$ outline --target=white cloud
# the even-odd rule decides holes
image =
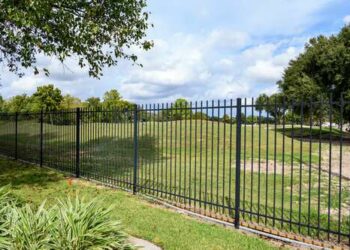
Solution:
[[[235,98],[239,96],[255,96],[263,89],[259,85],[264,84],[266,89],[266,83],[274,88],[275,82],[281,78],[284,69],[288,64],[289,60],[293,58],[302,50],[303,41],[299,47],[290,46],[287,41],[257,45],[240,42],[233,45],[234,49],[227,49],[231,43],[233,36],[225,36],[217,30],[196,36],[177,33],[165,40],[158,41],[161,46],[156,45],[156,49],[145,56],[140,56],[141,60],[145,60],[145,67],[128,71],[130,75],[124,74],[121,89],[123,95],[129,99],[146,101],[151,100],[169,101],[181,96],[194,100],[225,98]],[[226,31],[226,33],[237,34],[234,32]],[[242,34],[238,37],[249,37]]]
[[[44,83],[43,78],[39,76],[29,75],[30,76],[25,76],[19,79],[12,82],[9,88],[11,88],[12,91],[16,93],[21,93],[25,92],[26,93],[30,93],[34,92],[37,86],[39,86]]]
[[[247,78],[252,80],[257,83],[274,83],[280,79],[284,70],[287,66],[290,60],[294,58],[301,52],[302,48],[296,48],[292,46],[278,52],[279,48],[280,50],[281,43],[274,44],[264,44],[251,48],[247,50],[242,53],[242,59],[248,64],[245,71],[245,74]]]
[[[244,46],[249,43],[249,36],[247,33],[234,31],[230,30],[220,29],[216,29],[211,32],[208,37],[206,41],[204,41],[207,46],[209,47],[216,46],[216,48],[229,49],[238,49]]]
[[[273,60],[275,65],[279,66],[283,66],[283,67],[287,66],[290,60],[296,57],[301,52],[303,48],[297,48],[293,46],[290,47],[289,47],[282,53],[275,56]]]
[[[294,57],[301,49],[294,46],[288,46],[288,42],[282,42],[259,44],[255,45],[245,33],[230,31],[215,30],[198,35],[179,33],[165,39],[155,39],[155,49],[148,52],[139,52],[139,60],[145,67],[132,66],[127,62],[123,62],[116,68],[107,69],[103,78],[99,81],[88,78],[86,70],[81,70],[72,58],[64,66],[56,60],[49,58],[42,58],[41,61],[45,62],[51,73],[49,79],[43,75],[35,76],[30,74],[18,80],[12,81],[5,92],[12,95],[24,92],[32,93],[38,85],[53,83],[65,93],[74,94],[84,99],[90,96],[102,96],[105,91],[112,88],[118,89],[125,98],[137,102],[149,102],[170,101],[182,96],[191,100],[200,99],[235,98],[239,96],[253,96],[258,94],[261,89],[260,84],[269,84],[273,86],[280,77],[289,60]]]
[[[271,61],[257,61],[255,64],[247,68],[246,73],[248,77],[259,83],[268,83],[275,82],[279,79],[280,79],[283,72],[283,67],[274,65]]]
[[[345,24],[350,24],[350,15],[348,15],[344,17],[343,20]]]

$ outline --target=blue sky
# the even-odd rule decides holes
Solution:
[[[183,97],[192,100],[218,99],[242,97],[253,97],[263,92],[270,93],[277,91],[275,82],[280,79],[284,68],[288,65],[288,61],[296,57],[310,37],[322,34],[329,35],[338,32],[346,23],[350,23],[350,0],[223,0],[218,1],[210,0],[149,0],[148,9],[151,13],[151,21],[155,26],[148,31],[148,38],[154,40],[155,47],[149,52],[135,51],[144,67],[133,66],[130,62],[123,61],[116,67],[104,69],[104,75],[100,80],[89,78],[86,69],[80,69],[73,58],[63,65],[53,58],[40,56],[39,61],[40,65],[49,68],[51,72],[50,76],[39,75],[35,76],[29,71],[21,79],[8,72],[4,66],[0,70],[2,87],[0,91],[5,98],[18,94],[34,92],[37,86],[50,83],[54,84],[61,89],[64,94],[68,93],[79,97],[83,100],[91,96],[102,97],[104,92],[113,88],[118,89],[124,98],[139,103],[150,103],[170,101]]]

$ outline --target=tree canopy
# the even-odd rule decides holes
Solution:
[[[72,109],[77,108],[82,106],[81,100],[78,98],[68,94],[66,95],[64,95],[62,100],[60,104],[61,108],[64,109]]]
[[[325,104],[329,101],[331,97],[338,102],[343,98],[349,100],[350,98],[350,24],[341,29],[340,33],[328,37],[321,35],[311,39],[305,46],[305,50],[295,59],[290,61],[289,65],[285,70],[282,79],[277,82],[279,89],[279,93],[269,96],[265,94],[260,95],[256,102],[258,110],[264,110],[275,118],[281,117],[283,113],[283,109],[278,109],[274,112],[274,107],[266,105],[268,103],[273,103],[276,98],[277,102],[277,108],[281,108],[281,103],[284,98],[287,103],[295,102],[299,103],[302,101],[309,102],[310,100],[317,101],[322,100]],[[329,105],[323,105],[319,104],[312,107],[313,116],[318,120],[323,120],[327,114]],[[350,121],[350,106],[345,104],[343,116],[345,121]],[[303,115],[310,115],[310,107],[306,105],[303,109]],[[294,111],[297,115],[301,112],[301,107],[295,107]],[[339,118],[339,110],[334,110],[334,115],[335,119]]]
[[[285,71],[282,80],[277,83],[282,93],[290,100],[312,99],[317,100],[321,98],[328,99],[332,93],[334,99],[340,99],[342,92],[346,97],[350,97],[350,26],[346,26],[341,30],[339,34],[328,37],[322,35],[315,38],[310,39],[309,43],[305,45],[305,51],[299,55],[297,59],[291,61],[288,67]]]
[[[280,122],[284,112],[287,108],[285,103],[284,102],[284,98],[282,93],[276,93],[269,96],[265,94],[261,94],[256,100],[256,108],[259,112],[264,110],[271,116],[276,119]]]
[[[102,106],[104,109],[109,110],[123,110],[127,109],[132,108],[132,104],[129,102],[125,100],[123,100],[120,94],[117,90],[113,89],[112,90],[105,92],[103,99]]]
[[[6,101],[5,102],[3,106],[3,110],[2,111],[13,113],[18,112],[26,112],[30,110],[29,104],[30,102],[30,98],[25,94],[21,95],[17,95],[13,97]]]
[[[59,89],[54,87],[54,85],[51,84],[37,87],[37,91],[32,95],[32,111],[38,111],[42,110],[47,111],[55,111],[59,109],[60,107],[61,102],[63,101],[63,97],[60,90]]]
[[[149,13],[145,11],[146,0],[128,0],[124,1],[106,0],[102,1],[82,0],[7,0],[0,2],[0,62],[5,63],[10,71],[22,75],[21,67],[34,69],[35,74],[39,72],[37,60],[38,53],[58,58],[61,62],[72,56],[76,57],[81,67],[88,67],[90,76],[98,77],[102,74],[102,67],[116,65],[119,59],[129,59],[136,63],[137,57],[129,48],[133,46],[146,50],[152,47],[152,42],[145,40],[146,31],[149,26],[148,19]],[[43,69],[44,73],[49,74],[48,69]]]
[[[162,114],[162,115],[164,119],[175,120],[189,119],[190,115],[191,115],[192,111],[190,108],[189,102],[186,99],[182,98],[177,98],[172,106],[173,107],[168,107],[168,109],[163,111]]]
[[[96,97],[91,97],[87,99],[86,99],[85,103],[85,107],[88,109],[93,110],[100,110],[101,108],[101,103],[100,98]]]

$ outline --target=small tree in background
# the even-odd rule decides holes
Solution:
[[[85,107],[89,110],[100,110],[102,106],[100,98],[96,97],[91,97],[87,99],[86,100],[84,103],[84,107]]]
[[[46,85],[37,87],[37,91],[32,95],[32,111],[38,111],[42,110],[47,111],[55,111],[59,110],[63,97],[60,90],[59,89],[54,87],[54,85],[50,84]]]
[[[67,123],[63,117],[53,115],[51,112],[56,111],[58,111],[61,107],[61,103],[63,99],[63,97],[60,90],[59,89],[54,87],[54,85],[51,84],[37,87],[37,91],[31,96],[30,107],[31,105],[31,111],[36,112],[40,112],[42,109],[44,112],[48,112],[48,114],[45,114],[44,120],[49,122],[52,124],[58,124]]]
[[[105,92],[102,104],[103,110],[115,111],[110,114],[106,113],[104,115],[103,121],[110,122],[114,121],[115,122],[121,121],[124,120],[129,120],[130,118],[130,113],[125,113],[129,110],[133,110],[133,104],[127,101],[122,99],[122,97],[118,91],[114,89],[111,90],[106,92]]]
[[[72,109],[80,107],[82,107],[82,103],[80,99],[71,95],[67,94],[68,95],[63,96],[62,103],[61,101],[60,107],[63,109]]]
[[[168,109],[163,111],[162,114],[163,119],[174,120],[181,120],[188,119],[191,117],[192,111],[190,108],[189,102],[186,99],[182,98],[178,98],[171,107],[168,107]]]
[[[272,117],[277,120],[278,124],[282,122],[283,114],[287,109],[287,105],[285,104],[286,105],[283,104],[284,100],[284,97],[282,93],[277,93],[270,96],[269,96],[265,94],[261,94],[256,100],[256,110],[260,111],[264,111],[269,114],[270,117]]]
[[[204,120],[208,120],[208,118],[207,114],[206,114],[202,112],[195,112],[192,116],[193,119]]]
[[[0,97],[0,112],[3,112],[5,107],[5,101],[1,95]]]
[[[4,111],[7,112],[13,113],[18,112],[26,112],[30,110],[30,104],[31,98],[29,97],[25,94],[21,95],[17,95],[11,98],[7,101],[5,101],[4,107]]]

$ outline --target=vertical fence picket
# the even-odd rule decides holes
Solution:
[[[79,178],[80,176],[80,108],[77,108],[76,111],[76,161],[75,172],[76,178]]]
[[[17,161],[18,157],[18,112],[16,112],[15,115],[15,158]]]
[[[241,100],[242,99],[238,98],[236,104],[236,134],[236,166],[235,187],[235,218],[234,222],[236,228],[239,228],[240,222],[240,185],[241,159],[241,108]]]
[[[138,108],[136,104],[134,107],[134,114],[133,121],[134,119],[133,127],[134,135],[133,133],[134,144],[134,148],[133,146],[134,151],[133,154],[134,152],[133,172],[133,194],[136,194],[137,192],[138,174]]]
[[[40,115],[40,165],[42,168],[43,164],[43,135],[44,137],[43,132],[43,119],[44,113],[43,115],[43,110],[41,110]]]

